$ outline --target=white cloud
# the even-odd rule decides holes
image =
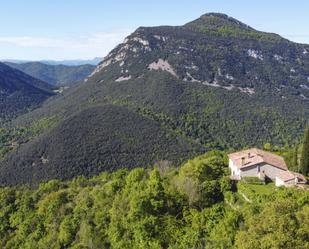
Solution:
[[[39,49],[47,53],[50,48],[53,52],[58,51],[62,53],[66,51],[70,54],[70,58],[74,52],[77,58],[81,56],[89,55],[89,58],[93,56],[104,56],[118,44],[122,42],[126,36],[130,34],[134,30],[124,29],[119,29],[115,30],[91,34],[87,36],[81,37],[62,38],[46,37],[18,36],[0,36],[0,52],[1,50],[1,46],[6,45],[14,46],[19,48],[19,52],[23,49],[27,50],[30,49]]]

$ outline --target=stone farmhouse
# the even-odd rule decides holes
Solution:
[[[231,178],[235,180],[240,180],[244,177],[257,177],[263,180],[268,179],[274,181],[276,184],[276,186],[286,186],[286,187],[304,184],[306,183],[306,178],[301,174],[289,171],[285,162],[283,158],[279,156],[272,153],[268,152],[255,148],[249,149],[238,152],[232,153],[228,155],[229,159],[229,167],[231,171]]]

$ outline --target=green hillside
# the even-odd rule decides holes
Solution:
[[[16,63],[6,62],[6,64],[36,78],[49,83],[50,85],[57,86],[69,86],[83,80],[95,69],[95,65],[80,65],[76,66],[60,65],[51,65],[38,62]]]
[[[158,161],[165,160],[178,164],[184,160],[203,151],[203,147],[196,142],[187,139],[169,129],[162,128],[158,122],[151,120],[125,108],[112,105],[107,105],[87,109],[64,121],[50,126],[49,132],[42,134],[26,143],[19,146],[17,155],[14,150],[8,154],[6,159],[1,162],[0,173],[0,183],[12,185],[26,183],[34,184],[49,179],[69,179],[79,175],[93,176],[107,170],[111,171],[120,168],[129,168],[151,165]]]
[[[241,249],[264,248],[290,248],[301,249],[308,248],[309,209],[309,196],[308,191],[293,189],[271,189],[272,195],[255,193],[257,198],[247,203],[225,175],[227,167],[226,155],[218,152],[212,152],[188,161],[179,170],[159,163],[155,169],[137,168],[129,171],[124,169],[109,173],[104,172],[92,178],[79,177],[67,182],[53,180],[32,189],[26,187],[0,188],[0,247],[4,249],[17,249],[69,248],[74,249],[91,248],[95,249],[104,248],[141,248],[145,249],[164,248],[174,249],[203,248],[232,248]]]
[[[12,68],[0,62],[0,125],[4,122],[37,107],[45,100],[50,96],[54,95],[53,91],[53,87],[45,82],[32,77],[18,70]]]

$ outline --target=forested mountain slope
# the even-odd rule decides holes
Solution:
[[[8,163],[4,161],[1,167],[1,183],[13,185],[24,183],[29,183],[35,185],[39,182],[48,179],[70,179],[76,176],[81,175],[91,176],[107,170],[115,170],[119,168],[131,168],[143,165],[149,166],[159,161],[167,159],[173,163],[178,164],[194,155],[204,152],[202,145],[182,137],[170,130],[160,127],[160,123],[142,116],[126,108],[112,105],[101,106],[89,108],[54,126],[50,131],[20,147],[17,154],[14,153],[8,156]]]
[[[76,83],[79,81],[83,80],[95,69],[95,65],[80,65],[76,66],[58,65],[52,65],[46,64],[39,62],[15,63],[6,62],[6,64],[36,78],[49,83],[50,84],[56,86],[68,86]]]
[[[53,95],[52,88],[53,87],[42,81],[32,77],[18,70],[12,68],[0,62],[0,121],[14,117],[19,114],[25,113],[28,109],[32,109],[36,107],[46,99],[52,95]]]
[[[202,16],[198,19],[183,26],[140,27],[121,44],[111,51],[84,82],[71,88],[60,95],[48,101],[40,108],[31,113],[17,119],[12,125],[27,125],[36,119],[57,116],[59,121],[59,127],[83,110],[107,104],[123,106],[136,114],[158,123],[163,128],[176,133],[189,141],[193,141],[205,149],[217,148],[222,149],[261,145],[267,142],[279,145],[292,144],[299,138],[309,117],[309,45],[293,43],[275,34],[260,32],[226,15],[211,13]],[[0,177],[14,172],[15,163],[20,157],[19,153],[31,155],[27,162],[30,171],[36,172],[36,167],[31,166],[39,155],[49,160],[52,155],[46,147],[35,152],[29,147],[40,148],[25,144],[10,153],[5,163],[5,171],[0,169]],[[75,167],[84,169],[80,173],[87,174],[88,170],[85,163],[88,159],[86,153]],[[49,140],[48,131],[33,143],[45,143]],[[98,132],[90,121],[87,129],[95,134]],[[130,125],[130,136],[135,133],[136,126],[133,121]],[[89,135],[85,135],[81,143],[89,144]],[[60,158],[55,167],[65,167]],[[72,142],[68,143],[77,149],[80,144]],[[61,154],[62,147],[58,146],[55,150],[60,149],[53,154]],[[131,166],[131,159],[121,166]],[[81,121],[78,125],[82,130],[84,125]],[[114,134],[111,126],[107,133]],[[150,142],[146,139],[140,143],[146,144]],[[135,154],[128,149],[129,156]],[[74,148],[70,157],[74,157]],[[59,144],[66,142],[59,140]]]

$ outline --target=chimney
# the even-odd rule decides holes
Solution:
[[[241,165],[242,167],[245,163],[245,157],[242,157],[241,160]]]

